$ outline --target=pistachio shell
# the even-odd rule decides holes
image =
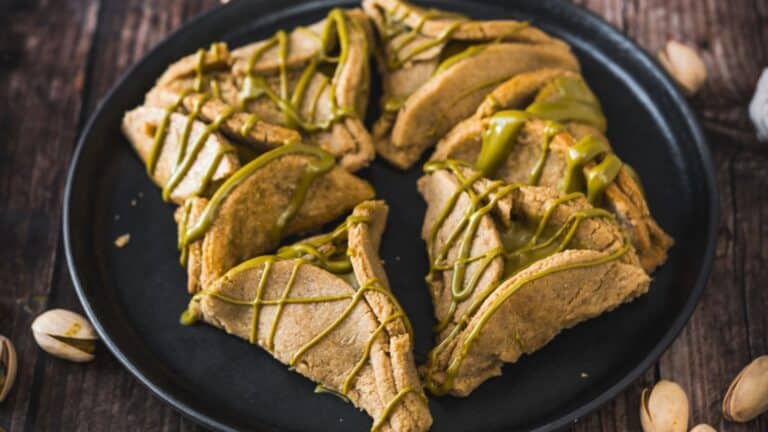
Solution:
[[[8,338],[0,335],[0,372],[4,372],[0,376],[0,403],[4,400],[12,387],[14,382],[17,370],[17,356],[14,347]]]
[[[42,314],[35,319],[32,324],[32,329],[35,340],[42,349],[55,356],[76,362],[85,362],[93,360],[94,341],[98,337],[88,320],[76,313],[62,309],[53,309]]]
[[[768,355],[757,358],[745,367],[736,377],[727,391],[723,401],[723,413],[726,419],[737,422],[747,422],[755,418],[762,413],[768,410]]]
[[[64,309],[52,309],[41,314],[33,321],[32,326],[33,332],[69,338],[80,339],[90,339],[94,340],[98,338],[93,328],[87,319],[81,315]]]
[[[674,382],[662,380],[651,389],[644,389],[642,394],[640,414],[643,432],[687,432],[688,425],[689,407],[688,399],[682,388]]]
[[[718,432],[713,427],[707,424],[699,424],[694,427],[689,431],[691,432]]]
[[[690,47],[677,41],[672,40],[667,43],[664,49],[659,52],[657,56],[661,64],[667,71],[683,88],[687,93],[692,94],[696,92],[703,84],[707,76],[706,66],[696,51]]]
[[[768,66],[762,72],[757,84],[751,101],[749,107],[749,115],[755,127],[759,141],[768,143]]]

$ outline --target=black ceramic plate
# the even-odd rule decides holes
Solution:
[[[275,30],[310,23],[323,16],[333,6],[354,6],[355,2],[235,1],[195,19],[159,45],[118,82],[90,120],[80,140],[69,176],[64,211],[65,246],[70,270],[84,308],[108,347],[136,377],[176,408],[209,427],[224,430],[358,431],[370,428],[370,418],[333,396],[313,394],[313,384],[272,359],[263,350],[208,326],[181,327],[177,319],[187,302],[184,273],[178,264],[172,206],[165,204],[118,128],[123,112],[137,105],[166,66],[174,60],[218,39],[235,46],[271,35]],[[604,105],[609,125],[608,134],[618,153],[641,173],[651,209],[659,222],[677,240],[667,263],[655,273],[649,294],[613,312],[564,332],[545,348],[504,369],[504,376],[487,381],[468,398],[439,397],[430,399],[435,431],[552,430],[567,425],[616,395],[654,363],[687,321],[704,287],[714,250],[717,202],[713,170],[705,140],[690,108],[659,68],[637,46],[601,20],[579,8],[556,1],[526,0],[471,3],[457,0],[428,1],[431,6],[458,11],[480,19],[508,17],[525,20],[571,43],[582,64],[584,74]],[[420,168],[403,173],[378,160],[364,174],[392,208],[382,248],[392,286],[415,326],[417,360],[422,360],[431,345],[432,310],[423,279],[428,267],[419,233],[425,206],[414,187]],[[120,250],[112,244],[117,235],[131,233],[130,245]]]

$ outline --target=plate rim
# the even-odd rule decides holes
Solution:
[[[708,201],[709,223],[706,230],[707,240],[701,267],[689,295],[680,312],[654,348],[622,378],[609,386],[601,393],[589,401],[532,430],[536,432],[553,431],[575,423],[616,397],[650,368],[670,346],[684,328],[695,310],[707,285],[712,268],[717,244],[717,232],[720,221],[720,195],[717,184],[715,166],[708,140],[699,122],[696,112],[663,68],[637,43],[595,13],[581,6],[566,2],[558,2],[546,0],[547,7],[555,6],[581,17],[588,25],[627,47],[647,71],[662,85],[662,89],[680,111],[687,130],[691,133],[692,143],[700,160],[705,182],[703,187]],[[69,163],[63,199],[62,224],[64,248],[68,271],[79,300],[87,316],[94,326],[102,341],[121,364],[157,397],[185,416],[206,427],[217,430],[232,431],[236,429],[190,406],[147,377],[143,369],[133,363],[104,328],[95,309],[91,306],[74,257],[70,215],[74,181],[86,142],[102,112],[117,90],[131,75],[152,57],[203,21],[207,20],[233,6],[249,0],[238,0],[217,5],[192,17],[152,47],[136,62],[123,72],[97,104],[78,136],[77,143]],[[472,0],[477,3],[506,7],[493,0]],[[259,419],[259,425],[271,429],[280,430],[274,425],[269,425]],[[311,1],[300,5],[306,7],[322,2]],[[629,77],[633,74],[623,70]],[[268,0],[257,0],[259,4]]]

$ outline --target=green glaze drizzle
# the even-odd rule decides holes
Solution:
[[[186,154],[186,149],[194,122],[199,115],[203,105],[206,103],[209,98],[207,95],[202,95],[196,99],[193,108],[188,114],[179,144],[179,149],[176,160],[174,164],[174,170],[181,164]]]
[[[328,16],[320,38],[322,49],[303,71],[295,88],[290,95],[287,66],[288,36],[284,31],[280,31],[256,49],[248,60],[248,71],[238,95],[241,104],[238,108],[228,107],[208,125],[202,135],[187,149],[191,131],[203,105],[210,97],[221,98],[221,89],[214,76],[208,82],[209,93],[202,94],[188,114],[181,138],[180,149],[171,174],[162,191],[163,199],[169,200],[174,190],[189,172],[209,136],[217,131],[224,122],[237,112],[245,110],[248,101],[264,95],[268,96],[283,111],[286,127],[299,128],[309,132],[328,129],[332,124],[342,118],[357,115],[353,107],[339,107],[336,102],[336,84],[348,59],[350,46],[346,17],[341,9],[334,9]],[[202,48],[196,52],[194,70],[195,76],[191,88],[184,90],[175,102],[167,107],[166,112],[154,134],[154,141],[146,161],[147,174],[153,175],[166,138],[172,113],[178,110],[187,96],[192,92],[203,93],[206,88],[206,57],[212,55],[215,62],[221,59],[221,43],[213,43],[208,51]],[[332,107],[332,114],[330,118],[313,123],[302,118],[298,111],[310,81],[316,70],[318,61],[337,62],[329,91]],[[276,46],[278,50],[280,80],[278,92],[271,89],[264,78],[253,73],[254,64],[266,51]],[[238,150],[230,146],[224,146],[214,156],[194,194],[199,195],[206,191],[221,161],[226,154]],[[250,113],[238,132],[245,137],[251,132],[259,120],[257,115]],[[338,34],[340,53],[338,58],[327,57],[333,30]],[[324,83],[321,90],[314,97],[310,118],[314,118],[319,98],[328,83]],[[291,215],[287,213],[280,223],[286,224]],[[306,183],[311,181],[306,175],[302,180]],[[300,203],[291,202],[296,208]]]
[[[416,25],[409,28],[404,21],[410,12],[406,9],[402,15],[398,16],[399,4],[391,10],[385,11],[385,30],[382,35],[383,45],[392,45],[385,58],[387,66],[390,70],[396,70],[401,68],[420,54],[430,49],[445,43],[449,40],[451,36],[460,26],[469,20],[463,15],[438,10],[430,9],[421,14]],[[493,44],[499,43],[509,36],[527,27],[528,22],[520,22],[506,33],[487,43],[473,45],[442,60],[433,72],[433,76],[441,73],[464,60],[475,56]],[[443,30],[439,35],[423,42],[403,55],[405,48],[414,41],[422,29],[427,20],[442,17],[453,17],[458,18]],[[396,96],[385,96],[382,101],[383,112],[396,112],[403,106],[409,95],[400,95]],[[478,89],[495,84],[495,82],[478,86]],[[400,38],[397,43],[390,43],[394,38],[399,36]]]
[[[195,60],[195,78],[193,82],[193,90],[198,93],[202,93],[205,85],[205,59],[207,54],[212,55],[217,62],[221,60],[221,55],[220,51],[222,44],[215,42],[210,45],[210,47],[208,51],[202,48],[197,50]],[[209,83],[213,97],[220,97],[220,90],[218,86],[218,82],[212,77]]]
[[[606,126],[606,121],[599,102],[595,95],[580,76],[561,76],[555,78],[540,90],[533,102],[526,110],[533,115],[542,118],[562,122],[568,121],[589,124],[604,133]]]
[[[209,201],[195,225],[188,229],[182,243],[182,247],[185,247],[191,242],[201,239],[211,226],[220,206],[234,189],[253,174],[271,162],[284,156],[292,154],[301,154],[313,157],[314,161],[307,165],[286,209],[282,212],[272,232],[273,238],[280,238],[285,227],[293,218],[305,200],[308,191],[315,178],[331,170],[336,162],[333,156],[319,148],[298,143],[292,143],[274,149],[261,155],[238,170],[219,187]]]
[[[478,256],[470,256],[471,248],[482,218],[490,213],[500,200],[518,189],[521,185],[493,182],[481,193],[474,192],[473,185],[480,177],[480,172],[465,178],[460,169],[467,165],[456,160],[429,162],[424,169],[428,173],[443,169],[451,170],[461,184],[445,203],[428,235],[428,247],[430,262],[429,280],[434,279],[437,271],[452,270],[450,289],[452,299],[448,314],[434,327],[436,332],[443,332],[453,322],[457,323],[450,333],[430,354],[427,366],[429,371],[434,370],[436,358],[460,333],[468,324],[482,304],[499,285],[492,284],[475,298],[470,306],[457,321],[455,314],[459,303],[468,299],[476,290],[483,273],[495,258],[504,259],[504,278],[508,279],[537,261],[564,250],[570,245],[582,221],[589,218],[614,218],[610,212],[597,208],[590,208],[574,212],[550,235],[545,235],[546,228],[551,225],[551,219],[557,207],[566,202],[582,197],[581,192],[563,195],[549,203],[542,216],[534,227],[514,223],[507,232],[502,233],[502,247],[492,249]],[[437,234],[449,216],[454,210],[459,198],[464,192],[469,196],[470,204],[439,250],[434,249]],[[450,391],[458,366],[448,370],[448,379],[440,386],[428,380],[426,385],[434,394],[443,394]],[[604,261],[582,263],[578,266],[595,265],[618,258],[628,250],[629,243],[625,241],[625,246]],[[467,264],[478,261],[477,271],[467,279],[466,272]],[[455,247],[459,249],[452,263],[446,263],[449,251]],[[530,281],[558,270],[549,269],[525,280]],[[462,348],[461,360],[472,346],[470,341],[468,346]]]
[[[469,353],[473,344],[478,339],[482,329],[504,302],[525,285],[548,275],[573,269],[595,266],[617,260],[629,250],[631,244],[625,240],[624,246],[611,254],[589,261],[565,264],[549,268],[520,279],[513,284],[501,297],[494,300],[486,311],[480,316],[479,320],[459,349],[458,354],[453,360],[446,371],[446,379],[441,385],[429,380],[424,385],[434,394],[444,394],[451,390],[456,375],[464,360]],[[475,301],[468,310],[465,318],[460,321],[447,338],[432,351],[429,356],[428,364],[433,368],[437,357],[447,346],[446,342],[454,340],[469,324],[470,317],[475,314],[480,308],[482,301]],[[485,300],[494,290],[488,289],[477,300]]]
[[[614,153],[610,153],[605,155],[602,161],[598,163],[593,167],[586,170],[585,175],[587,182],[588,200],[593,203],[597,203],[600,198],[603,194],[608,185],[612,183],[617,176],[622,166],[620,159]]]
[[[387,289],[383,287],[377,279],[371,279],[361,286],[355,293],[348,305],[339,317],[307,343],[296,351],[289,362],[289,366],[294,366],[299,359],[310,349],[316,345],[342,323],[351,313],[354,308],[363,297],[366,292],[376,292],[387,296],[398,309],[402,316],[401,316],[411,338],[413,334],[411,325],[402,312],[402,309],[392,293]]]
[[[330,128],[332,124],[343,118],[357,115],[353,107],[339,107],[336,98],[336,84],[339,80],[344,67],[347,63],[350,47],[346,17],[341,9],[334,9],[329,14],[320,37],[322,48],[303,70],[292,95],[290,94],[287,68],[288,48],[288,35],[283,31],[279,31],[254,51],[248,60],[246,77],[238,95],[241,109],[245,110],[249,101],[265,96],[278,106],[283,115],[285,125],[291,128],[299,128],[307,132],[313,132]],[[312,122],[320,93],[316,94],[312,107],[312,115],[307,119],[303,118],[299,111],[306,89],[318,66],[318,61],[328,61],[337,63],[330,84],[329,92],[331,104],[331,116],[323,121]],[[259,58],[276,45],[278,50],[279,67],[280,75],[279,92],[274,91],[263,76],[257,75],[253,70]],[[338,58],[332,58],[325,55],[330,48],[331,35],[334,30],[338,33],[340,52]]]
[[[183,205],[182,210],[182,217],[180,222],[178,225],[178,239],[177,246],[180,251],[180,265],[185,268],[188,261],[188,248],[183,246],[186,244],[186,232],[193,202],[190,200],[186,200]]]
[[[386,296],[391,302],[395,310],[371,332],[360,358],[346,375],[339,392],[319,385],[315,392],[328,392],[348,401],[348,394],[353,382],[369,359],[372,347],[377,337],[392,323],[399,320],[403,323],[412,341],[413,339],[412,327],[403,310],[390,290],[386,288],[376,279],[370,279],[356,290],[353,294],[347,294],[292,298],[290,294],[294,286],[299,269],[305,263],[310,263],[337,274],[351,272],[350,252],[346,247],[346,239],[350,228],[355,225],[368,222],[367,217],[351,215],[332,232],[281,248],[276,255],[260,256],[244,262],[229,270],[221,279],[231,279],[241,272],[258,268],[262,269],[254,300],[245,300],[230,297],[215,291],[201,291],[193,297],[191,303],[198,302],[206,295],[232,305],[252,308],[249,342],[253,344],[258,342],[259,319],[261,306],[269,305],[277,307],[264,347],[269,351],[274,351],[274,341],[284,306],[290,304],[305,304],[344,301],[348,301],[347,306],[339,316],[293,354],[287,365],[294,367],[299,359],[337,328],[349,317],[354,309],[367,293],[375,292]],[[264,300],[264,292],[273,264],[279,260],[294,260],[293,268],[280,297],[274,300]],[[383,423],[399,401],[409,392],[419,392],[409,387],[397,394],[388,404],[378,421]],[[189,309],[183,313],[180,321],[187,326],[197,321],[194,313]],[[343,259],[349,264],[343,266],[338,263]],[[331,260],[335,256],[345,257]],[[374,425],[374,431],[380,426]]]
[[[482,44],[473,45],[443,60],[438,66],[432,75],[437,75],[441,73],[462,61],[473,57],[479,54],[491,45],[500,43],[510,36],[528,27],[530,25],[526,22],[518,22],[516,26],[511,27],[505,34],[501,35],[490,42]]]
[[[400,311],[391,315],[381,322],[369,338],[365,346],[363,355],[350,372],[345,379],[341,388],[341,393],[345,395],[348,391],[353,379],[366,363],[370,355],[370,352],[376,337],[384,330],[387,325],[396,320],[404,318],[405,316],[402,311]]]
[[[193,85],[194,91],[198,92],[202,92],[203,88],[204,72],[204,63],[206,51],[201,47],[196,53],[195,75],[195,79]]]
[[[239,131],[240,135],[247,137],[251,132],[257,123],[260,119],[258,115],[254,114],[249,114],[246,119]]]
[[[176,101],[167,107],[166,112],[155,132],[153,145],[148,156],[146,164],[148,175],[152,176],[167,136],[168,128],[172,114],[180,108],[187,97],[192,93],[196,93],[200,96],[195,100],[193,107],[189,112],[180,139],[178,153],[169,179],[163,188],[162,195],[164,200],[168,201],[173,191],[188,173],[210,135],[217,132],[223,122],[227,120],[237,111],[230,106],[222,112],[214,121],[209,124],[188,152],[187,147],[195,120],[200,117],[202,107],[211,97],[220,98],[221,93],[218,81],[212,76],[209,81],[210,93],[204,93],[206,73],[205,66],[206,55],[211,55],[216,63],[221,60],[222,43],[213,43],[208,51],[202,48],[196,52],[194,69],[195,77],[191,88],[185,89],[180,93]],[[212,163],[208,166],[200,183],[192,194],[198,195],[204,192],[210,183],[224,155],[236,151],[234,147],[227,145],[223,145],[214,156]]]
[[[542,143],[541,154],[530,174],[528,183],[532,185],[537,185],[539,182],[549,154],[549,149],[551,142],[555,136],[564,131],[563,126],[556,122],[552,121],[547,121],[544,132],[544,139]]]
[[[608,185],[614,181],[622,166],[622,162],[612,152],[607,143],[592,136],[586,136],[569,149],[566,155],[567,166],[561,187],[564,192],[569,192],[586,189],[590,202],[597,203]],[[602,155],[603,160],[585,171],[585,165],[596,159]]]
[[[285,302],[289,298],[290,292],[294,285],[297,273],[304,261],[300,258],[295,261],[291,274],[277,306],[277,309],[269,333],[265,348],[269,351],[274,351],[274,339],[279,321],[281,317]]]
[[[185,154],[180,164],[174,168],[173,172],[162,191],[162,196],[164,200],[168,201],[173,191],[187,174],[190,170],[209,137],[218,130],[222,123],[232,116],[235,112],[235,108],[229,107],[221,113],[208,125],[189,150]],[[195,195],[199,194],[207,187],[213,176],[224,153],[235,152],[235,147],[222,145],[220,150],[215,157],[213,162],[209,166],[201,181],[197,191],[195,191]],[[191,115],[188,119],[188,124],[191,123]],[[186,148],[186,143],[182,146]]]
[[[175,102],[168,106],[164,115],[160,123],[155,131],[153,144],[148,155],[146,163],[146,170],[148,175],[152,177],[165,140],[167,136],[167,129],[169,125],[171,116],[179,107],[182,103],[184,99],[192,90],[184,90],[179,96]]]
[[[409,393],[413,393],[422,399],[426,403],[427,401],[425,396],[416,389],[411,387],[406,387],[401,390],[390,400],[380,416],[374,423],[371,429],[371,432],[375,432],[379,430],[388,419],[397,404]]]
[[[334,274],[344,274],[352,271],[351,262],[347,254],[346,241],[348,230],[352,224],[363,223],[369,222],[364,216],[350,215],[345,221],[334,230],[329,233],[317,236],[286,246],[280,248],[277,252],[277,256],[283,259],[293,259],[301,257],[305,259],[311,259],[314,264]]]
[[[404,106],[405,102],[409,97],[406,95],[399,96],[384,97],[382,100],[382,107],[384,112],[396,112]]]
[[[410,12],[406,9],[402,15],[398,16],[399,5],[391,10],[386,10],[384,15],[385,21],[385,29],[382,35],[383,45],[387,45],[394,37],[402,36],[398,42],[392,46],[392,50],[386,58],[387,66],[391,71],[401,68],[408,62],[420,54],[430,49],[446,42],[462,23],[466,22],[467,18],[461,15],[433,9],[429,9],[421,15],[417,24],[409,29],[404,21]],[[450,25],[440,34],[436,37],[423,42],[411,50],[407,55],[401,56],[403,50],[418,36],[427,20],[442,17],[454,17],[458,19]]]
[[[474,167],[488,177],[492,176],[512,151],[525,122],[534,118],[547,120],[540,158],[538,159],[529,176],[529,184],[535,185],[539,183],[549,152],[550,142],[565,129],[559,122],[577,122],[590,125],[602,131],[605,131],[605,119],[597,99],[581,78],[574,76],[562,76],[554,79],[540,90],[533,102],[524,111],[516,110],[499,111],[490,117],[482,135],[482,146]],[[608,145],[595,137],[587,136],[569,150],[567,154],[567,166],[561,189],[565,192],[585,191],[590,202],[594,204],[599,202],[606,187],[613,182],[622,166],[622,162],[612,152]],[[603,159],[584,172],[585,165],[599,157]]]
[[[489,176],[497,170],[500,165],[510,153],[519,133],[526,121],[530,118],[529,114],[523,111],[513,110],[506,110],[495,113],[489,120],[488,126],[484,129],[482,137],[482,147],[476,162],[475,168],[485,176]]]
[[[315,394],[325,393],[330,394],[348,403],[350,403],[350,401],[348,397],[343,394],[339,392],[319,384],[315,386],[314,393],[317,393]]]
[[[432,75],[437,75],[443,72],[458,63],[479,54],[487,48],[489,44],[480,44],[471,46],[462,51],[447,58],[440,63]]]

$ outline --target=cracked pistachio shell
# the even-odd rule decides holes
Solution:
[[[689,403],[687,395],[679,385],[670,381],[662,380],[651,389],[644,389],[642,393],[640,415],[643,432],[688,432]]]
[[[728,389],[723,400],[723,413],[726,419],[737,422],[747,422],[755,418],[762,413],[768,411],[768,354],[757,358],[745,367],[736,377]]]
[[[0,403],[4,400],[8,394],[14,383],[17,369],[17,356],[14,347],[8,338],[0,335]]]
[[[670,40],[657,56],[661,64],[668,72],[688,94],[693,94],[702,86],[707,77],[707,72],[705,64],[697,52],[692,48],[675,40]]]
[[[91,324],[82,315],[63,309],[54,309],[43,313],[32,322],[32,330],[35,340],[42,349],[55,356],[75,362],[86,362],[94,359],[93,353],[97,336]]]
[[[699,424],[694,427],[689,431],[691,432],[718,432],[713,427],[707,424]]]

